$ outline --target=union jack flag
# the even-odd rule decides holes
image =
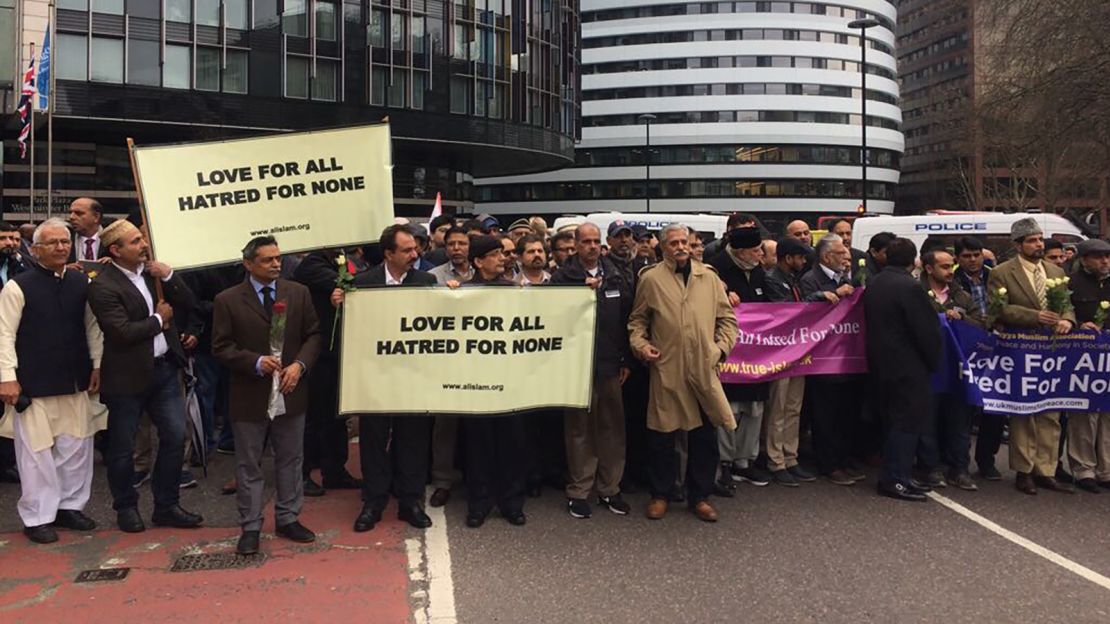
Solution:
[[[29,66],[25,72],[18,109],[21,123],[21,128],[18,140],[20,147],[22,160],[27,158],[27,148],[31,129],[33,100],[36,93],[35,80],[35,60],[32,56]]]

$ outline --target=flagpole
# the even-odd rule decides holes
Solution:
[[[34,116],[35,110],[35,104],[34,100],[38,93],[31,97],[29,115],[30,123],[30,154],[29,169],[30,173],[29,182],[29,217],[28,221],[34,222],[35,200],[35,124]],[[35,45],[33,41],[30,44],[30,55],[32,67],[34,65],[35,53]]]
[[[48,35],[51,47],[48,59],[48,83],[47,116],[48,141],[47,146],[48,151],[47,164],[47,219],[52,216],[53,173],[52,169],[53,151],[53,117],[55,93],[54,84],[55,79],[53,70],[56,45],[55,31],[56,27],[56,7],[55,0],[51,0],[49,4],[49,12]]]

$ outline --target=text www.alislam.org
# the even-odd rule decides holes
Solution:
[[[504,389],[504,385],[496,384],[473,384],[469,383],[465,384],[452,384],[444,383],[442,385],[444,390],[484,391],[491,391],[502,392]]]
[[[303,223],[303,224],[283,226],[275,226],[267,230],[251,231],[251,237],[277,234],[291,231],[310,230],[310,223]]]

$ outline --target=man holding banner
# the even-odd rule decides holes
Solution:
[[[687,503],[692,512],[702,521],[715,522],[719,514],[708,500],[713,489],[719,456],[715,426],[733,430],[736,423],[717,373],[717,365],[726,360],[736,341],[738,330],[735,315],[722,283],[713,269],[691,259],[687,226],[675,223],[662,229],[664,261],[645,270],[641,274],[628,326],[632,351],[650,366],[650,388],[647,426],[648,474],[651,498],[646,514],[649,519],[662,519],[666,514],[678,466],[675,438],[679,429],[687,432],[689,456],[686,475]]]
[[[1096,494],[1101,488],[1110,489],[1110,412],[1073,413],[1068,415],[1068,460],[1078,488]],[[1078,263],[1071,282],[1076,320],[1086,330],[1101,332],[1105,329],[1105,319],[1110,310],[1110,256],[1110,244],[1102,240],[1092,239],[1080,243],[1077,250]]]
[[[1014,222],[1011,228],[1011,237],[1018,253],[1016,257],[999,265],[990,275],[988,286],[991,291],[997,292],[1004,287],[1008,301],[1001,309],[1000,320],[1007,328],[1020,329],[1050,328],[1057,334],[1067,334],[1074,328],[1076,320],[1074,310],[1061,314],[1049,310],[1047,300],[1048,280],[1065,278],[1063,270],[1044,261],[1044,244],[1043,233],[1035,218],[1024,218]],[[1016,471],[1015,487],[1024,494],[1035,495],[1038,487],[1068,493],[1074,492],[1074,486],[1055,480],[1059,452],[1060,424],[1060,413],[1055,410],[1036,414],[1010,415],[1010,467]]]

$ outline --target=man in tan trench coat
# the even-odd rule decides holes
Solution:
[[[646,515],[652,519],[660,519],[665,515],[678,468],[675,437],[679,430],[687,431],[689,454],[685,479],[688,505],[698,518],[710,522],[717,521],[717,512],[707,500],[712,491],[718,459],[716,427],[736,428],[736,424],[717,374],[717,365],[725,360],[734,346],[738,330],[733,310],[729,303],[722,283],[713,269],[693,259],[690,252],[686,226],[672,223],[662,230],[664,261],[641,271],[629,324],[632,351],[650,367],[650,389],[647,422],[647,470],[651,496]]]

